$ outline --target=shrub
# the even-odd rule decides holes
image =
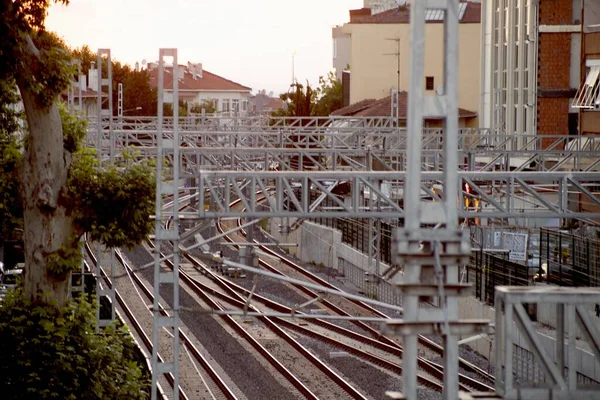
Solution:
[[[9,292],[0,304],[0,342],[2,346],[0,353],[0,392],[4,400],[21,399],[148,399],[149,383],[135,359],[135,346],[125,327],[113,325],[98,332],[94,307],[83,299],[70,301],[65,307],[59,309],[54,305],[31,301],[25,298],[21,289]]]

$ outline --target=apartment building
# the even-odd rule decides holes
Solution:
[[[588,133],[600,130],[597,126],[600,118],[591,99],[598,100],[598,77],[600,70],[600,35],[597,31],[600,23],[600,2],[593,0],[491,0],[483,3],[482,22],[482,84],[480,126],[517,135],[529,134],[556,135]],[[526,145],[524,137],[520,145]]]
[[[366,99],[381,99],[390,95],[391,90],[406,91],[409,85],[410,45],[410,2],[376,14],[367,8],[350,11],[350,21],[342,26],[333,28],[334,50],[333,64],[340,80],[343,72],[349,65],[349,78],[342,81],[349,81],[349,87],[345,85],[345,92],[349,92],[349,104],[354,104]],[[459,106],[465,109],[478,111],[480,104],[480,95],[481,7],[481,3],[464,1],[459,4]],[[439,10],[429,10],[426,15],[425,79],[423,83],[426,94],[435,94],[442,84],[443,70],[443,13]]]

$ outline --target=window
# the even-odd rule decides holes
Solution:
[[[426,90],[434,90],[434,77],[430,76],[426,77]]]
[[[572,105],[573,108],[593,109],[600,103],[600,99],[598,95],[600,71],[600,65],[592,65],[587,70],[587,74],[585,80],[578,90]]]
[[[239,101],[238,99],[234,99],[233,101],[232,99],[232,111],[237,113],[238,112],[240,111],[239,105]]]
[[[214,106],[214,110],[217,111],[218,109],[219,102],[218,99],[212,99],[212,101]]]
[[[223,99],[222,102],[222,112],[228,112],[230,111],[229,104],[229,99]]]
[[[242,112],[246,112],[247,110],[248,102],[247,100],[243,100],[242,103]]]
[[[337,38],[334,38],[333,41],[333,58],[337,58]]]

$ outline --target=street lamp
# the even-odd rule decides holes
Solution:
[[[129,109],[123,111],[123,114],[127,113],[125,112],[134,111],[138,111],[142,110],[142,107],[140,106],[137,107]]]

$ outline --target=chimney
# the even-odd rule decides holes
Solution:
[[[351,10],[350,11],[350,23],[355,22],[361,18],[359,17],[367,16],[371,16],[372,12],[370,8],[361,8],[363,9]]]
[[[343,106],[345,107],[350,105],[350,88],[351,72],[348,70],[344,70],[342,73],[342,90]]]
[[[185,66],[183,65],[178,65],[177,71],[178,75],[178,79],[183,80],[185,75]]]
[[[139,72],[139,62],[136,62],[135,65],[135,72]]]
[[[85,75],[79,75],[79,90],[82,92],[87,90],[87,76]]]
[[[195,79],[202,78],[203,76],[203,72],[202,63],[192,63],[188,62],[188,70],[192,75],[194,80]]]
[[[88,87],[89,88],[95,91],[99,90],[98,89],[98,72],[95,68],[95,64],[96,63],[92,62],[89,70],[88,73],[89,78],[88,79],[89,84]]]

